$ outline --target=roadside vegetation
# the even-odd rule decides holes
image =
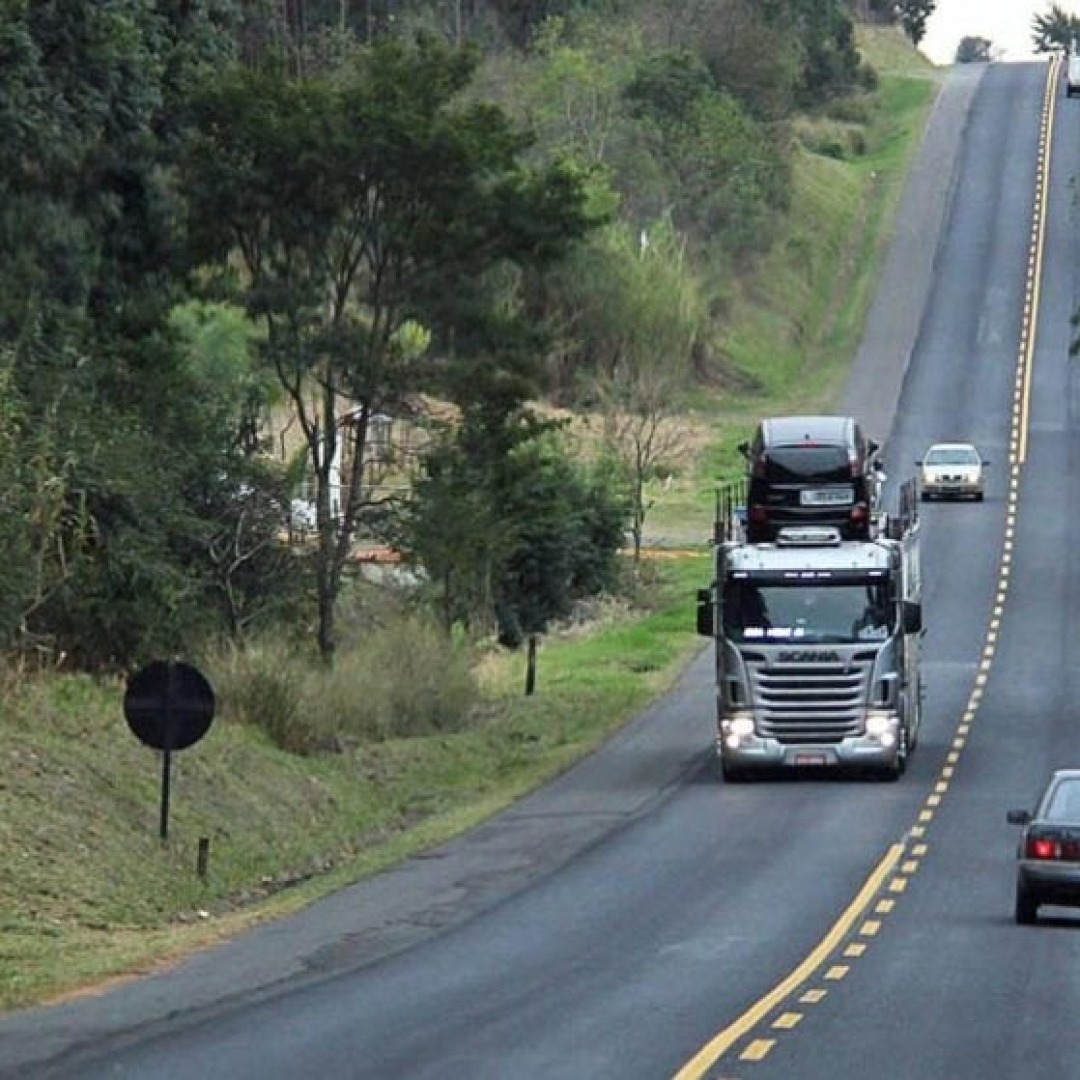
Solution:
[[[0,268],[0,581],[0,858],[0,1007],[11,1008],[159,964],[459,832],[571,764],[672,683],[694,650],[692,595],[707,580],[713,485],[738,469],[734,446],[764,413],[829,408],[853,354],[904,178],[935,89],[934,74],[891,25],[853,26],[844,4],[814,0],[667,6],[627,3],[559,5],[530,21],[526,5],[457,5],[471,18],[447,24],[442,5],[404,4],[397,25],[429,32],[417,44],[382,25],[305,21],[309,37],[239,4],[226,31],[186,4],[187,25],[161,23],[151,4],[95,5],[96,37],[28,12],[0,27],[6,97],[0,95],[0,228],[18,257]],[[160,759],[128,733],[120,712],[126,674],[153,657],[182,655],[206,671],[218,695],[218,719],[204,742],[175,755],[170,840],[157,838]],[[87,73],[68,109],[50,113],[48,88],[62,72]],[[402,556],[376,579],[358,571],[357,552],[378,545]],[[388,414],[410,431],[409,447],[374,442],[374,426]],[[525,696],[526,642],[539,643],[536,693]],[[297,439],[284,451],[264,435],[284,415]],[[300,492],[314,513],[299,542],[292,513]],[[211,841],[208,874],[195,874],[198,838]]]

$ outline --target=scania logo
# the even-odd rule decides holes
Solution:
[[[839,662],[839,654],[831,650],[784,650],[779,653],[779,661],[785,663],[808,663]]]

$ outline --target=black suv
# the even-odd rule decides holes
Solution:
[[[844,539],[865,539],[870,536],[871,518],[876,508],[882,473],[877,457],[879,444],[866,436],[854,418],[839,416],[786,416],[761,420],[752,440],[738,447],[748,461],[748,485],[746,519],[747,538],[750,543],[772,541],[783,526],[836,526]]]

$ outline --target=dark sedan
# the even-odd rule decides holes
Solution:
[[[1026,926],[1036,921],[1039,907],[1045,903],[1080,908],[1080,768],[1054,771],[1034,810],[1009,810],[1008,822],[1023,826],[1018,848],[1015,906],[1015,921]]]

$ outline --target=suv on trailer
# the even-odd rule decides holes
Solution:
[[[835,526],[844,539],[868,539],[883,476],[878,458],[879,444],[866,436],[854,418],[841,416],[786,416],[761,420],[752,440],[739,446],[748,463],[748,482],[746,520],[747,539],[751,544],[775,540],[780,528],[792,526]]]

